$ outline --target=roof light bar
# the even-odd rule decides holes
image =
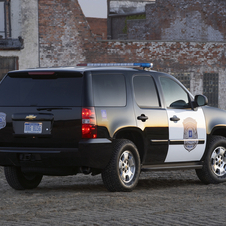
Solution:
[[[151,68],[153,67],[153,63],[89,63],[85,64],[77,64],[77,66],[81,66],[96,67],[115,67],[113,66],[122,67],[136,67]]]

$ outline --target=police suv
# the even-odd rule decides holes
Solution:
[[[0,165],[4,167],[5,176],[8,183],[11,187],[18,190],[36,188],[41,182],[43,175],[56,175],[61,176],[82,173],[96,175],[101,173],[104,184],[109,191],[131,191],[136,187],[141,170],[158,170],[195,169],[198,177],[204,184],[226,182],[226,111],[207,106],[207,98],[202,95],[192,96],[180,82],[170,75],[150,70],[142,70],[138,68],[149,68],[151,64],[92,64],[61,68],[45,68],[21,70],[9,72],[0,83]]]

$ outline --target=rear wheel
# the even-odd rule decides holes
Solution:
[[[108,190],[113,192],[118,191],[131,191],[134,189],[138,182],[140,171],[140,157],[136,147],[131,141],[127,140],[115,140],[113,144],[114,152],[113,150],[113,155],[111,160],[107,167],[102,171],[102,176],[103,182]]]
[[[206,184],[211,184],[209,183],[215,184],[219,183],[224,182],[226,181],[226,139],[225,137],[217,136],[213,136],[208,145],[206,154],[204,158],[204,164],[202,169],[197,169],[196,172],[197,175],[202,182]]]
[[[4,167],[4,171],[6,179],[9,185],[13,188],[17,190],[32,189],[37,187],[40,183],[42,179],[43,175],[35,174],[25,174],[22,172],[20,167],[10,166],[8,167]]]

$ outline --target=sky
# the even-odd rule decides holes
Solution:
[[[107,18],[107,0],[78,0],[79,3],[86,17],[106,18]]]

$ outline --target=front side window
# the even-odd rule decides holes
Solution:
[[[166,107],[175,108],[187,108],[191,105],[190,104],[187,92],[175,81],[169,78],[165,77],[160,77],[160,81],[162,88],[163,93],[166,106]]]
[[[159,101],[158,96],[154,82],[152,77],[148,76],[135,76],[133,80],[134,90],[136,102],[139,107],[148,108],[159,107]]]

